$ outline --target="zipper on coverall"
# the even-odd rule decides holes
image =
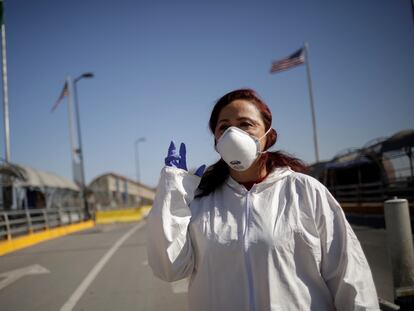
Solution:
[[[246,197],[245,212],[245,219],[244,244],[244,253],[248,283],[248,287],[249,309],[251,311],[255,311],[254,287],[250,256],[249,255],[249,232],[250,228],[249,227],[251,210],[252,206],[250,197],[251,197],[250,191],[247,191]]]

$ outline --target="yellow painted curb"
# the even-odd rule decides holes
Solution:
[[[145,206],[138,208],[122,209],[118,210],[96,211],[96,224],[105,224],[117,222],[124,222],[139,221],[146,216],[151,207],[152,206]]]
[[[92,221],[87,221],[85,222],[79,223],[61,227],[49,229],[39,232],[37,232],[24,236],[2,242],[0,242],[0,256],[11,252],[37,244],[41,242],[59,237],[75,232],[84,230],[95,226],[95,223]]]

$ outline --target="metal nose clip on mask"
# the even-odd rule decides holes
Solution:
[[[260,149],[260,140],[262,139],[270,132],[271,128],[261,137],[259,139],[236,127],[232,126],[227,128],[218,140],[215,148],[225,162],[233,169],[239,171],[243,171],[248,169],[262,152]]]

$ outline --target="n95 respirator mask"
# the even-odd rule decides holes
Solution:
[[[233,169],[239,171],[243,171],[248,169],[262,152],[260,146],[260,140],[262,139],[270,132],[271,128],[261,137],[257,138],[240,129],[237,127],[231,126],[225,130],[218,140],[215,148],[225,162]]]

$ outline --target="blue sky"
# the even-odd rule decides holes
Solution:
[[[310,163],[314,161],[310,108],[305,65],[277,74],[269,75],[270,63],[299,49],[304,41],[308,41],[321,158],[327,160],[346,148],[362,146],[372,139],[391,135],[401,130],[414,128],[414,78],[414,23],[410,0],[288,1],[184,1],[12,0],[5,0],[5,16],[7,39],[11,143],[11,160],[72,179],[66,100],[52,114],[49,110],[59,95],[67,75],[74,77],[89,71],[96,73],[94,78],[78,81],[78,89],[86,176],[87,182],[104,172],[115,172],[135,179],[134,141],[141,136],[147,140],[139,145],[141,181],[155,187],[170,140],[186,142],[189,167],[212,163],[219,158],[213,148],[213,139],[208,130],[208,119],[215,101],[226,92],[242,87],[255,88],[273,111],[273,125],[280,135],[275,149],[284,150]],[[0,155],[4,156],[3,125],[1,131]]]

